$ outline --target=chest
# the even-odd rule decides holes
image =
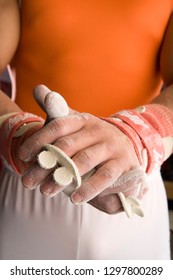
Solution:
[[[165,28],[169,18],[172,4],[172,0],[120,0],[104,0],[96,1],[90,0],[86,1],[80,0],[62,0],[64,1],[56,0],[42,0],[32,1],[22,0],[22,17],[24,28],[29,30],[36,43],[44,41],[44,44],[51,45],[55,44],[56,50],[66,49],[69,45],[72,48],[79,47],[88,47],[93,48],[93,46],[100,47],[106,43],[108,45],[114,45],[122,47],[122,44],[135,44],[135,41],[140,41],[140,38],[148,39],[152,38],[156,43],[160,42],[163,36]]]

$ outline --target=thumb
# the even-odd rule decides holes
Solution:
[[[43,110],[43,111],[47,113],[47,117],[49,121],[55,118],[56,118],[68,115],[69,114],[73,114],[75,111],[69,108],[64,98],[58,93],[50,90],[50,89],[43,85],[39,85],[35,87],[33,93],[35,99],[39,105]]]

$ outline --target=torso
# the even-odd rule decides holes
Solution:
[[[81,111],[86,111],[98,115],[109,115],[117,110],[134,107],[150,101],[160,90],[162,82],[158,67],[158,60],[159,50],[172,8],[172,0],[141,0],[121,1],[117,0],[87,1],[76,0],[72,1],[46,0],[29,1],[23,0],[22,5],[22,30],[21,41],[16,58],[18,95],[17,102],[25,110],[38,113],[38,109],[31,99],[33,86],[42,83],[63,95],[71,107]]]

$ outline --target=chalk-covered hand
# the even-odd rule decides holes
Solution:
[[[106,212],[113,213],[120,209],[122,205],[116,194],[123,189],[124,194],[136,193],[134,186],[126,189],[124,184],[119,181],[122,188],[118,188],[115,183],[120,176],[124,173],[139,167],[139,161],[132,143],[126,135],[120,130],[111,124],[103,120],[89,114],[72,112],[72,114],[54,119],[48,123],[39,131],[25,141],[20,150],[20,158],[26,162],[31,160],[37,156],[42,150],[45,144],[52,144],[60,149],[69,157],[73,160],[79,171],[80,177],[94,169],[94,174],[86,180],[82,182],[81,186],[71,195],[71,200],[75,203],[87,202],[89,201],[95,206]],[[58,192],[63,190],[64,186],[56,184],[52,177],[52,169],[42,169],[36,161],[33,166],[26,171],[22,179],[24,185],[28,188],[32,189],[40,185],[42,193],[49,196],[53,196]],[[135,173],[131,174],[132,178],[140,179]],[[106,203],[103,203],[103,196],[105,196]],[[99,200],[96,203],[97,195]],[[128,181],[127,178],[123,181]]]
[[[41,185],[41,192],[49,196],[53,196],[57,193],[63,190],[65,191],[68,184],[65,184],[59,178],[65,178],[66,183],[71,183],[72,178],[76,180],[78,189],[74,191],[73,185],[71,189],[72,192],[71,199],[74,203],[89,202],[99,209],[109,213],[114,213],[118,211],[122,204],[127,214],[131,214],[129,207],[133,208],[137,214],[141,215],[139,201],[137,198],[141,198],[148,188],[146,173],[150,173],[164,161],[166,155],[172,153],[172,123],[173,115],[171,111],[163,105],[153,104],[141,107],[134,110],[122,111],[109,118],[100,119],[88,114],[74,112],[68,108],[62,97],[57,95],[55,102],[52,103],[53,93],[44,93],[40,98],[39,89],[36,93],[35,98],[41,106],[48,114],[48,120],[47,125],[23,144],[21,148],[20,155],[21,159],[25,161],[30,161],[39,154],[39,161],[34,164],[23,176],[23,183],[29,188],[34,188],[38,185]],[[45,156],[52,155],[52,148],[56,155],[52,166],[54,173],[53,178],[51,168],[45,169],[46,164],[44,164]],[[61,112],[65,111],[65,117],[61,117],[62,114],[57,114],[58,102],[60,102]],[[65,162],[69,168],[58,168],[57,163],[62,167]],[[45,145],[48,150],[40,154],[41,150]],[[77,179],[82,177],[82,182]],[[63,105],[68,110],[64,110]]]

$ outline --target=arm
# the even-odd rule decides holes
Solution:
[[[8,162],[8,167],[11,166],[17,173],[19,169],[25,168],[25,166],[21,165],[20,162],[16,162],[18,149],[24,140],[31,135],[40,128],[43,124],[43,120],[36,116],[24,112],[18,107],[16,103],[11,101],[1,89],[0,92],[0,156],[5,159],[4,163]],[[1,41],[0,48],[0,73],[3,71],[7,64],[9,64],[17,48],[20,37],[20,19],[18,1],[16,0],[0,0],[0,37]]]
[[[0,0],[0,36],[1,40],[0,49],[0,73],[3,71],[6,66],[11,60],[16,50],[18,44],[20,33],[20,21],[19,12],[18,1],[16,0]],[[15,111],[20,111],[19,107],[14,103],[1,91],[0,92],[0,115],[2,115],[6,113]]]
[[[172,49],[173,43],[173,12],[168,23],[168,25],[165,34],[161,49],[160,54],[160,70],[166,87],[172,84],[173,84],[173,47]],[[168,106],[170,106],[171,109],[173,109],[172,105],[168,104],[171,102],[166,102],[166,100],[168,96],[162,99],[165,99],[164,104]],[[158,100],[159,104],[160,102],[160,98]],[[162,93],[160,96],[161,97],[163,97]]]
[[[165,90],[157,97],[153,100],[153,102],[165,105],[167,107],[171,110],[173,111],[173,14],[172,14],[169,21],[165,34],[164,38],[160,52],[160,67],[161,75],[162,75],[165,86]]]
[[[164,83],[165,87],[163,91],[153,100],[153,103],[157,103],[165,106],[172,111],[173,111],[173,48],[172,50],[173,42],[173,13],[172,13],[169,20],[165,33],[163,42],[161,47],[160,54],[160,70]],[[173,151],[173,138],[168,140],[170,144],[170,148],[171,149],[168,149]],[[167,146],[167,142],[165,140],[165,149],[167,149],[166,146]],[[168,150],[168,154],[169,153],[167,157],[171,154]]]

